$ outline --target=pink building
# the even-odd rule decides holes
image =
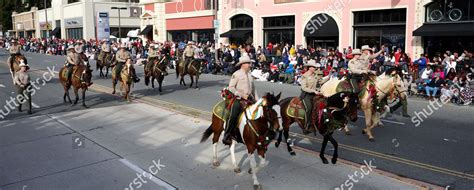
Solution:
[[[427,41],[434,40],[436,31],[429,32],[429,27],[443,23],[448,28],[457,28],[461,27],[458,21],[467,21],[474,20],[473,10],[474,4],[473,0],[465,0],[455,1],[454,8],[459,8],[462,16],[451,19],[449,14],[456,16],[455,12],[449,12],[450,8],[445,11],[442,7],[449,7],[444,1],[418,0],[286,0],[225,0],[221,2],[219,15],[220,23],[219,33],[221,38],[220,42],[234,43],[250,42],[257,46],[264,46],[269,43],[276,43],[283,42],[291,44],[328,48],[337,48],[341,49],[350,46],[358,48],[363,45],[378,46],[385,44],[392,47],[400,47],[411,55],[419,55],[425,51],[422,47],[429,45]],[[444,34],[446,43],[459,35],[466,36],[461,40],[468,40],[472,41],[473,31],[461,34],[455,32]],[[425,30],[425,34],[416,33],[417,37],[413,35],[416,29]],[[433,18],[436,14],[444,19]],[[470,28],[474,28],[473,24],[469,23]],[[441,12],[432,12],[439,9]]]

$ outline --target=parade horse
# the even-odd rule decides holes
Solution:
[[[98,52],[95,57],[96,63],[96,68],[100,73],[99,72],[99,77],[103,77],[107,78],[108,73],[110,68],[112,64],[115,59],[115,54],[110,54],[112,53],[107,54],[107,56],[104,55],[105,62],[99,59]],[[105,69],[105,73],[104,75],[103,69]]]
[[[233,132],[231,132],[233,136],[246,146],[251,168],[249,171],[252,175],[255,190],[256,189],[261,189],[261,186],[258,181],[257,176],[257,172],[266,165],[265,156],[268,144],[275,136],[280,127],[279,120],[277,113],[273,108],[273,106],[278,104],[281,93],[275,97],[272,93],[268,93],[260,99],[254,104],[248,106],[240,116],[239,123]],[[211,124],[203,134],[201,141],[201,143],[205,141],[213,134],[212,142],[213,146],[213,166],[217,168],[220,164],[217,158],[217,145],[222,132],[224,131],[224,126],[230,112],[226,107],[230,106],[225,104],[225,99],[214,106]],[[232,144],[230,146],[230,152],[235,174],[241,172],[241,168],[237,165],[234,151],[237,140],[232,140]],[[255,150],[259,154],[260,162],[258,167],[254,155]]]
[[[176,67],[176,76],[177,78],[180,77],[180,85],[186,86],[186,84],[184,80],[184,76],[189,75],[191,80],[191,83],[189,87],[192,87],[194,83],[194,77],[195,79],[195,86],[196,90],[198,87],[198,83],[200,73],[201,75],[201,70],[202,64],[206,61],[203,59],[194,59],[188,64],[188,68],[186,73],[185,70],[185,60],[183,59],[181,59]]]
[[[116,94],[116,85],[119,81],[121,83],[120,88],[121,96],[124,91],[126,93],[125,94],[123,98],[128,101],[131,102],[130,93],[132,86],[133,82],[132,73],[134,73],[134,69],[131,62],[131,59],[128,59],[124,64],[121,71],[120,72],[120,76],[116,76],[115,68],[116,70],[117,68],[116,64],[112,69],[112,78],[113,90],[112,94]]]
[[[342,129],[348,122],[347,118],[354,123],[357,119],[357,103],[358,99],[357,94],[349,92],[338,92],[340,93],[333,94],[326,98],[326,97],[320,95],[316,95],[313,100],[313,109],[310,120],[312,129],[316,135],[317,130],[323,137],[322,148],[321,146],[320,157],[323,163],[327,165],[328,161],[324,156],[325,149],[329,140],[335,149],[333,155],[332,162],[334,165],[337,161],[338,155],[338,144],[331,134],[337,129]],[[287,148],[290,155],[295,156],[296,154],[292,148],[292,141],[289,137],[289,131],[291,124],[296,122],[300,128],[302,128],[305,132],[304,124],[306,119],[305,110],[302,100],[298,97],[290,97],[280,101],[280,111],[282,118],[282,124],[283,130],[281,130],[275,146],[278,148],[282,140],[282,132],[287,143]]]
[[[26,57],[22,55],[17,55],[13,57],[14,60],[12,64],[10,61],[11,58],[10,57],[7,61],[7,63],[11,74],[12,80],[13,81],[15,77],[15,73],[19,71],[20,69],[19,65],[21,64],[19,63],[24,63],[28,65],[26,59]]]
[[[402,74],[400,68],[391,68],[384,73],[379,76],[368,79],[359,93],[359,103],[360,109],[364,112],[366,127],[361,131],[368,136],[369,141],[376,141],[371,130],[376,126],[384,126],[380,119],[381,118],[385,117],[389,109],[388,106],[388,99],[394,100],[397,98],[401,101],[407,101],[407,91],[406,86],[402,78]],[[349,128],[346,126],[345,130],[346,134],[350,134]]]
[[[169,61],[167,59],[165,55],[161,60],[157,59],[154,59],[146,64],[144,68],[145,82],[145,84],[148,88],[150,81],[152,86],[153,90],[155,88],[154,84],[154,80],[156,79],[158,83],[159,87],[159,91],[161,94],[162,90],[162,83],[164,79],[166,72],[167,66]],[[150,76],[151,77],[151,81],[150,80]]]
[[[64,103],[67,103],[66,98],[71,105],[77,105],[79,98],[78,92],[80,88],[82,91],[82,106],[87,108],[85,101],[85,93],[88,89],[88,87],[92,85],[92,71],[90,68],[89,61],[88,63],[87,59],[82,62],[84,63],[77,66],[74,66],[73,71],[71,78],[70,83],[68,83],[68,68],[66,67],[61,68],[59,72],[59,79],[64,89],[64,93],[63,97]],[[72,102],[69,94],[69,90],[72,85],[74,92],[76,98],[74,102]]]

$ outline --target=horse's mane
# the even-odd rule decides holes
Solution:
[[[268,106],[273,106],[279,104],[279,99],[278,101],[280,94],[281,96],[281,92],[279,95],[275,96],[274,93],[270,93],[268,91],[265,95],[267,102]]]
[[[394,68],[391,68],[387,70],[382,74],[384,74],[389,76],[393,74],[394,71],[396,75],[397,73],[402,79],[403,75],[401,68],[397,67],[392,67]]]

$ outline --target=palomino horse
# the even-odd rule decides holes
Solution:
[[[359,95],[360,108],[364,113],[366,123],[366,127],[363,129],[362,133],[367,135],[370,141],[376,141],[372,133],[373,128],[378,125],[383,126],[380,119],[387,112],[382,108],[386,107],[387,98],[393,98],[397,97],[400,98],[400,101],[406,101],[407,95],[407,91],[399,70],[397,68],[393,68],[388,70],[384,73],[376,78],[376,82],[368,81]],[[349,129],[345,127],[346,133],[349,133]],[[373,83],[375,85],[370,85]]]
[[[20,69],[19,65],[20,63],[24,63],[27,64],[26,61],[26,57],[25,57],[22,55],[17,55],[13,57],[15,58],[14,59],[13,64],[10,64],[10,57],[7,62],[7,63],[9,67],[12,78],[12,82],[15,76],[15,73],[19,71]]]
[[[320,157],[324,164],[328,163],[327,159],[324,156],[325,149],[329,140],[335,148],[332,160],[333,164],[337,162],[338,154],[338,144],[332,135],[335,129],[343,128],[347,122],[346,116],[350,121],[355,122],[357,119],[357,103],[358,99],[357,94],[348,92],[341,92],[326,98],[323,96],[315,96],[313,103],[313,111],[311,125],[316,130],[323,136],[323,140],[320,153]],[[279,134],[278,140],[275,144],[277,148],[282,140],[282,133],[284,134],[287,144],[287,148],[291,155],[296,155],[291,146],[292,143],[289,137],[289,131],[291,124],[296,122],[300,128],[304,129],[305,118],[304,113],[304,107],[299,97],[290,97],[280,101],[280,112],[282,116],[283,129]],[[295,103],[299,104],[302,114],[290,114],[289,109],[290,105]],[[328,118],[327,122],[324,121]]]
[[[83,107],[87,107],[85,103],[85,92],[87,91],[88,87],[92,85],[93,84],[91,81],[92,75],[92,71],[89,66],[88,62],[84,62],[84,65],[75,66],[74,70],[73,68],[73,72],[70,85],[67,81],[67,77],[68,68],[66,67],[61,68],[60,72],[59,73],[59,79],[63,87],[65,92],[63,97],[64,103],[67,103],[66,98],[67,97],[70,104],[75,105],[78,103],[79,98],[78,94],[78,90],[81,89],[82,91],[82,105]],[[74,103],[72,102],[69,94],[69,90],[73,85],[73,89],[76,97]]]
[[[108,73],[112,63],[115,58],[115,54],[110,54],[110,53],[104,58],[105,60],[105,62],[99,59],[97,54],[95,57],[96,59],[96,67],[99,72],[99,77],[103,77],[107,78]],[[104,75],[103,69],[105,69],[105,73]]]
[[[198,83],[201,67],[204,61],[204,59],[193,59],[189,65],[188,66],[187,73],[185,73],[185,67],[184,60],[181,60],[179,64],[176,66],[176,76],[177,78],[180,77],[180,85],[186,86],[186,84],[184,80],[184,76],[189,74],[191,81],[190,87],[192,87],[194,82],[194,77],[196,80],[195,86],[196,90],[198,87]]]
[[[150,82],[150,76],[151,78],[151,84],[153,89],[155,88],[154,84],[154,80],[156,79],[158,83],[159,87],[159,91],[161,94],[162,90],[162,83],[164,79],[167,67],[166,59],[165,55],[161,60],[155,59],[151,62],[147,63],[147,64],[144,68],[145,80],[145,84],[147,87]]]
[[[116,85],[120,80],[121,86],[120,84],[121,95],[124,90],[125,92],[124,99],[130,102],[131,101],[130,94],[133,82],[132,73],[134,73],[133,69],[135,69],[131,65],[131,59],[128,59],[126,63],[124,64],[120,73],[120,76],[116,76],[116,72],[115,71],[116,67],[115,65],[112,69],[112,76],[113,90],[112,94],[115,94],[116,90]]]
[[[254,189],[262,189],[257,178],[257,172],[266,165],[265,156],[268,144],[275,137],[276,133],[280,126],[277,113],[272,106],[277,105],[281,94],[275,96],[272,94],[268,93],[254,104],[247,107],[240,117],[240,123],[237,128],[238,132],[234,133],[240,135],[246,147],[251,167],[248,173],[252,173],[252,177],[254,181]],[[212,144],[213,142],[213,166],[218,167],[220,163],[217,158],[217,144],[224,128],[225,121],[219,116],[214,113],[212,117],[212,122],[210,126],[203,134],[201,141],[201,143],[205,141],[213,134]],[[241,172],[240,168],[236,163],[235,155],[234,151],[236,143],[234,139],[230,147],[230,151],[235,174]],[[261,110],[261,116],[253,120],[248,118],[253,114],[246,113],[253,109]],[[254,156],[256,150],[261,160],[258,167]]]

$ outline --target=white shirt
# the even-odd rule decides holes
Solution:
[[[425,79],[423,80],[428,79],[429,79],[429,77],[433,72],[433,70],[429,69],[431,70],[425,69],[422,74],[421,79]]]

